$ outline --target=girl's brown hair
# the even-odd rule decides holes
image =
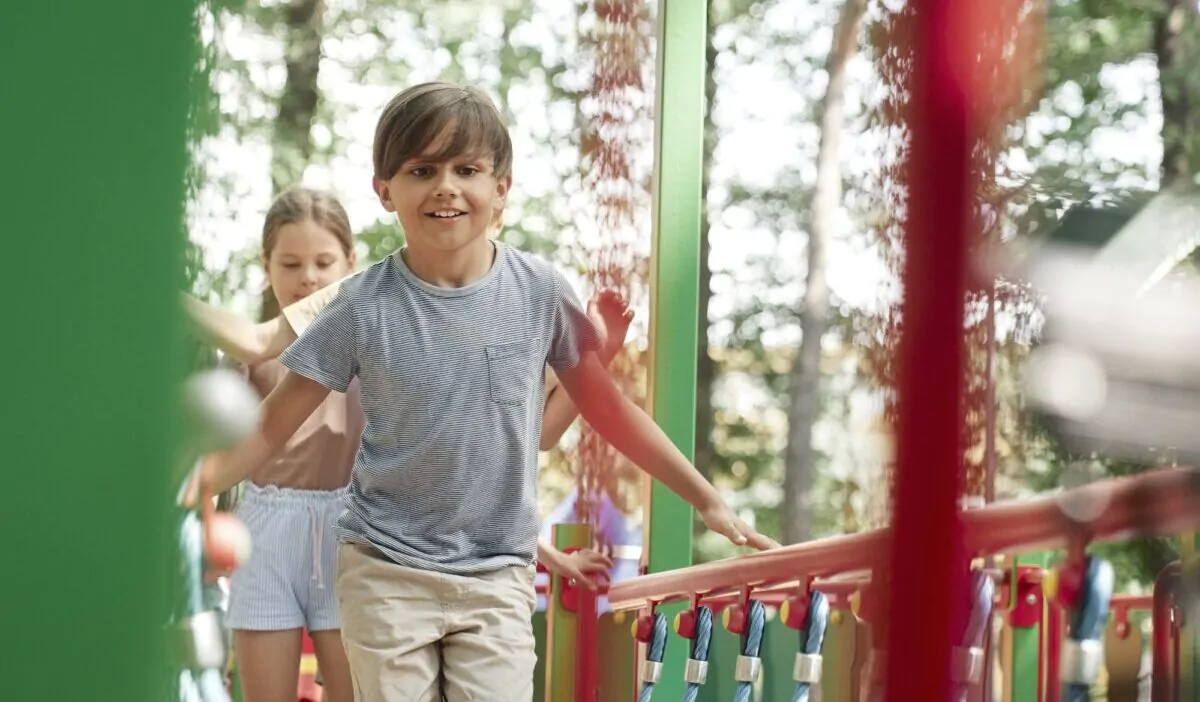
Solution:
[[[268,260],[277,242],[279,230],[286,224],[311,221],[335,236],[348,259],[354,250],[353,235],[347,213],[337,198],[328,192],[307,188],[297,187],[285,191],[278,195],[268,210],[263,224],[261,247],[264,260]],[[265,321],[280,315],[277,301],[269,287],[262,296],[261,319]]]

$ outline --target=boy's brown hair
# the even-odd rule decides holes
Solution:
[[[512,167],[512,144],[504,119],[490,98],[478,88],[443,82],[428,82],[408,88],[393,98],[384,109],[378,121],[373,144],[373,161],[375,176],[382,180],[390,180],[405,162],[420,155],[447,129],[452,129],[452,136],[436,154],[424,154],[437,161],[465,155],[491,153],[496,178],[508,177]]]

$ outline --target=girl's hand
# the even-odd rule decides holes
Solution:
[[[597,580],[606,578],[613,565],[611,559],[600,553],[590,549],[583,549],[567,554],[555,550],[554,555],[543,560],[547,568],[551,572],[577,584],[583,584],[590,590],[596,590]]]
[[[625,345],[628,330],[635,314],[621,294],[612,290],[604,290],[593,295],[588,302],[588,314],[600,335],[601,339],[600,358],[606,366]]]

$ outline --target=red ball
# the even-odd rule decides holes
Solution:
[[[221,572],[231,572],[248,559],[251,551],[251,537],[247,528],[235,515],[219,512],[210,516],[206,525],[205,553],[210,567]]]

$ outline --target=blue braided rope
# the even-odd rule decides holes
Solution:
[[[759,657],[765,628],[765,608],[762,603],[756,600],[750,600],[746,632],[742,638],[741,652],[743,656],[757,658]],[[735,691],[734,702],[750,702],[754,683],[738,681]]]
[[[665,652],[667,636],[667,625],[665,615],[656,612],[653,621],[651,641],[646,656],[647,661],[662,662]],[[644,682],[637,702],[650,702],[655,684],[651,682]]]
[[[713,628],[713,617],[711,609],[705,606],[701,606],[697,609],[695,635],[693,639],[690,657],[698,661],[708,661]],[[696,702],[701,685],[689,682],[686,685],[683,697],[683,702]]]
[[[821,592],[813,591],[810,596],[806,629],[800,632],[800,653],[809,654],[817,654],[821,652],[826,631],[830,609],[827,598]],[[810,683],[797,682],[792,702],[810,702]]]
[[[1093,640],[1101,640],[1106,625],[1114,583],[1114,573],[1110,564],[1105,560],[1089,556],[1078,603],[1073,613],[1070,636],[1074,641]],[[1086,684],[1064,684],[1062,690],[1062,702],[1088,702],[1090,694],[1090,686]]]
[[[203,522],[195,510],[180,511],[180,518],[178,522],[179,570],[183,590],[180,600],[175,603],[174,618],[175,622],[181,622],[210,608],[210,590],[204,586],[204,573],[205,563]],[[177,683],[178,699],[182,702],[229,702],[230,697],[226,688],[223,671],[218,669],[184,669],[180,670]]]
[[[981,571],[973,571],[971,575],[971,607],[961,640],[962,648],[981,647],[988,632],[994,597],[994,583],[991,576]],[[953,686],[953,699],[957,702],[966,702],[970,689],[970,684],[956,682]]]

